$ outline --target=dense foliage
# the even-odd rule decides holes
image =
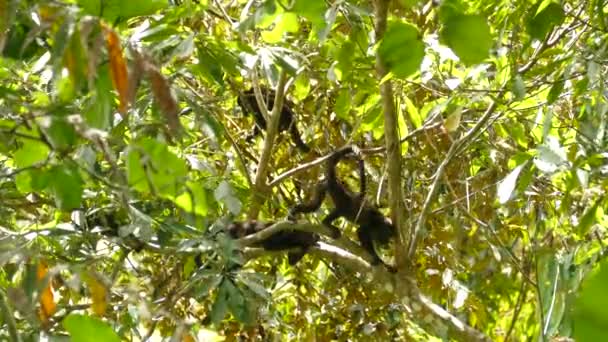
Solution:
[[[263,340],[428,340],[433,338],[461,340],[598,340],[607,333],[606,267],[601,267],[608,224],[605,213],[608,161],[606,53],[608,4],[603,1],[503,0],[242,1],[86,0],[31,1],[0,0],[0,339],[32,341],[44,336],[75,341],[256,339]],[[235,220],[285,221],[289,208],[310,198],[325,169],[326,154],[349,143],[358,146],[365,163],[367,201],[392,218],[400,234],[382,255],[398,272],[370,266],[351,222],[337,221],[345,237],[334,241],[320,222],[332,205],[328,199],[318,212],[269,228],[310,230],[322,235],[322,242],[293,267],[283,253],[253,247],[264,235],[235,240],[222,233]],[[261,135],[249,137],[254,121],[237,102],[251,88],[257,104],[270,103],[261,113],[269,120]],[[299,133],[311,151],[296,147],[289,132],[280,132],[281,103],[292,110]],[[354,163],[340,163],[339,175],[353,192],[361,183]],[[261,89],[277,89],[270,102]]]

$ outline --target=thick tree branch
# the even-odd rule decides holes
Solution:
[[[285,86],[287,83],[287,76],[283,69],[280,74],[279,80],[275,96],[273,108],[270,117],[267,121],[266,133],[264,143],[264,147],[258,165],[252,196],[252,200],[250,204],[250,209],[248,215],[251,220],[257,218],[259,211],[264,201],[269,188],[266,182],[268,175],[269,165],[276,135],[277,135],[282,107],[284,102]],[[258,105],[262,111],[262,114],[266,113],[265,105],[261,103],[262,97],[258,87],[256,84],[254,91]]]
[[[407,262],[405,252],[406,241],[405,236],[411,235],[401,230],[403,226],[402,217],[401,192],[401,151],[399,138],[397,113],[395,108],[393,90],[390,80],[384,80],[380,85],[380,91],[384,115],[384,128],[385,144],[387,153],[389,196],[389,202],[391,210],[391,217],[397,231],[397,242],[395,245],[395,254],[398,268],[403,269]],[[387,27],[387,19],[389,0],[374,0],[374,17],[375,43],[378,43],[383,37]],[[376,54],[376,71],[379,79],[382,80],[388,73],[387,67],[379,54]]]

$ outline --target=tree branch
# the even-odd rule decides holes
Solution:
[[[251,220],[257,218],[259,211],[264,201],[269,188],[266,182],[268,176],[269,164],[273,146],[278,130],[281,112],[283,106],[285,90],[287,82],[286,72],[282,69],[279,79],[275,95],[273,108],[268,121],[267,119],[267,129],[264,142],[264,146],[257,169],[250,207],[248,215]],[[258,87],[254,87],[254,91],[258,105],[264,115],[265,111],[264,105],[259,103],[262,98]]]
[[[401,192],[401,152],[398,128],[398,120],[394,102],[394,98],[392,86],[390,80],[384,80],[380,85],[380,92],[384,114],[384,128],[385,144],[387,152],[386,158],[388,166],[389,202],[391,210],[391,216],[397,232],[397,242],[395,245],[395,255],[398,269],[403,269],[408,260],[405,251],[406,241],[405,236],[410,236],[411,234],[405,232],[399,227],[403,227],[402,217]],[[389,0],[374,0],[374,17],[375,43],[377,43],[382,39],[387,27],[387,20]],[[383,80],[388,73],[387,68],[380,54],[376,54],[376,71],[379,79]]]

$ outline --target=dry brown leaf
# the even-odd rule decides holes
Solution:
[[[157,67],[147,61],[145,64],[145,70],[151,84],[152,91],[157,102],[161,110],[165,115],[170,131],[175,135],[180,131],[181,125],[179,119],[179,109],[176,101],[171,92],[171,89],[168,82]]]
[[[54,300],[53,292],[51,286],[51,281],[49,278],[44,288],[41,292],[39,299],[40,307],[39,314],[41,319],[43,323],[48,323],[50,317],[55,313],[56,309],[56,304]],[[37,279],[39,282],[44,280],[48,273],[48,266],[45,260],[41,260],[37,266]]]
[[[110,69],[113,85],[119,96],[119,111],[125,118],[128,105],[128,101],[129,83],[127,67],[123,54],[120,42],[120,39],[116,32],[107,26],[103,25],[109,56]]]

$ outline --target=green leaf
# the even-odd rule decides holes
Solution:
[[[187,212],[193,213],[200,216],[206,216],[208,211],[207,200],[206,192],[203,187],[199,184],[195,184],[189,183],[187,186],[188,190],[180,195],[175,199],[175,203],[181,208]]]
[[[187,169],[186,162],[168,150],[167,145],[152,139],[146,138],[138,142],[132,144],[127,150],[126,156],[127,174],[129,184],[139,191],[146,193],[157,193],[167,198],[174,198],[179,194],[183,193],[183,187],[187,174]]]
[[[95,86],[93,96],[87,101],[87,105],[84,114],[84,120],[90,127],[105,130],[109,128],[111,124],[112,114],[113,94],[112,90],[113,88],[110,77],[110,72],[107,64],[100,68],[95,81]]]
[[[378,53],[388,68],[396,77],[405,78],[418,70],[423,59],[424,55],[424,45],[420,38],[417,28],[411,24],[400,21],[394,21],[389,23],[387,30],[382,40],[378,49]]]
[[[563,74],[558,77],[558,81],[555,82],[551,88],[547,96],[547,104],[549,105],[554,103],[559,97],[564,89],[565,83],[565,77]]]
[[[101,16],[112,23],[118,19],[125,20],[134,17],[154,14],[155,12],[168,6],[168,2],[164,0],[134,0],[130,1],[114,0],[78,0],[77,4],[82,7],[85,13],[94,16]]]
[[[599,219],[603,217],[603,212],[600,211],[602,215],[600,217],[598,214],[598,210],[600,207],[601,201],[597,200],[590,208],[588,208],[585,212],[581,218],[578,225],[578,233],[580,237],[586,235],[589,230],[597,221]]]
[[[228,311],[228,290],[225,284],[231,281],[225,278],[222,278],[222,281],[220,285],[219,290],[216,297],[211,310],[210,317],[212,323],[217,324],[225,317]]]
[[[15,163],[17,167],[22,168],[31,166],[42,161],[46,160],[49,155],[50,150],[47,145],[40,141],[32,139],[21,139],[22,144],[21,148],[17,150],[14,154]],[[31,135],[28,130],[26,134],[30,135],[34,138],[39,135]]]
[[[327,8],[326,2],[322,0],[296,0],[292,7],[292,11],[300,15],[301,15],[315,24],[325,24],[325,20],[324,15]]]
[[[49,176],[48,180],[49,184],[49,189],[55,199],[56,206],[61,209],[66,211],[80,207],[83,191],[83,182],[77,169],[64,165],[60,165],[52,168],[49,172]]]
[[[55,116],[47,120],[42,120],[40,123],[40,127],[44,132],[49,142],[55,150],[62,151],[70,148],[76,144],[77,140],[77,135],[72,125],[68,123],[66,118],[64,117]]]
[[[69,334],[72,342],[94,342],[98,341],[113,342],[120,342],[120,338],[112,329],[108,324],[94,317],[76,314],[71,314],[65,318],[62,323],[64,327]]]
[[[238,198],[235,194],[233,187],[226,181],[222,181],[216,189],[214,193],[216,201],[223,202],[234,215],[238,215],[241,211],[242,207],[242,204]]]
[[[608,293],[606,290],[606,284],[608,284],[608,262],[603,261],[600,266],[598,271],[587,277],[581,286],[581,291],[576,301],[575,305],[574,326],[575,326],[574,333],[575,340],[580,341],[602,341],[608,334]]]
[[[528,32],[533,39],[543,40],[548,33],[552,31],[554,27],[561,24],[565,17],[564,11],[562,7],[559,3],[553,2],[548,3],[545,0],[538,9],[536,14],[528,20]]]
[[[492,38],[490,28],[486,19],[478,15],[454,15],[447,18],[441,31],[440,35],[442,42],[452,49],[457,56],[461,59],[464,64],[470,65],[482,62],[488,57],[490,48],[492,47]]]

